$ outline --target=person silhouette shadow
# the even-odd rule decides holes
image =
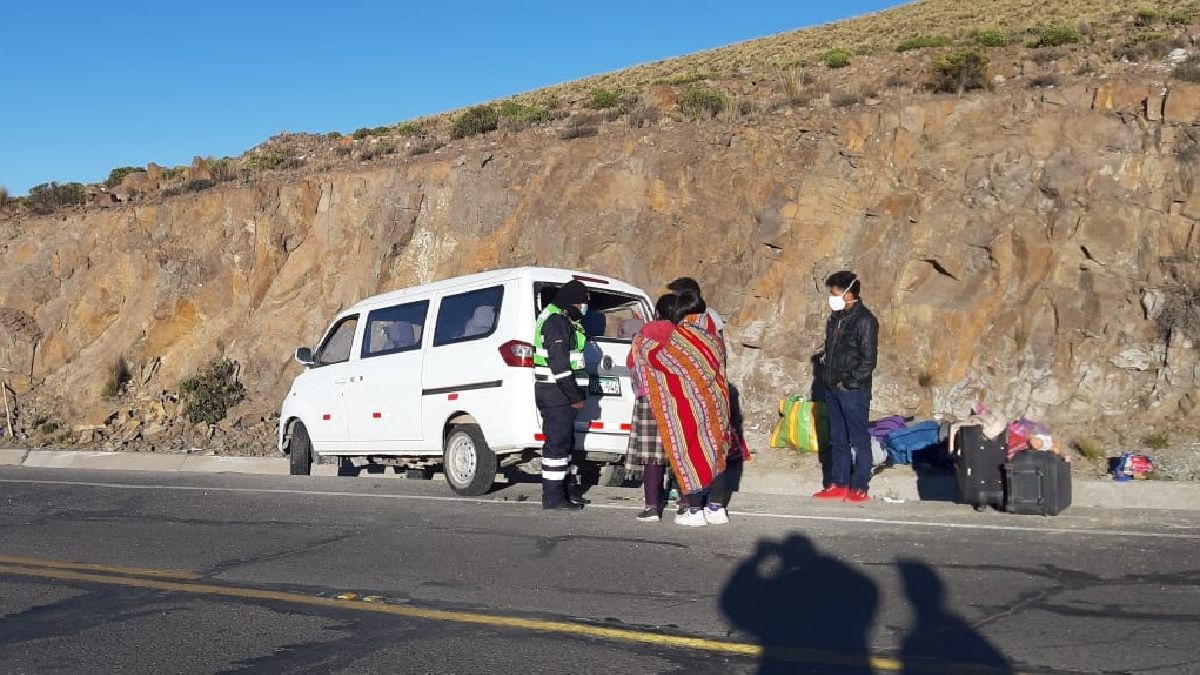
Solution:
[[[832,462],[830,451],[828,424],[818,424],[818,458],[822,471],[822,488],[828,488],[832,483]],[[825,388],[822,371],[824,353],[815,353],[810,358],[812,369],[812,377],[809,394],[810,400],[823,406],[825,402]]]
[[[872,580],[852,567],[818,551],[806,536],[795,534],[780,541],[761,539],[754,553],[737,567],[723,589],[720,601],[723,615],[739,631],[753,635],[763,647],[758,673],[836,672],[841,673],[872,673],[870,635],[878,602],[878,589]]]
[[[921,665],[954,663],[963,667],[974,666],[995,673],[1014,672],[1011,663],[1002,653],[962,619],[947,609],[944,584],[935,569],[923,562],[910,559],[898,560],[898,567],[903,583],[906,596],[914,611],[916,623],[902,644],[901,657],[906,673],[926,672]]]

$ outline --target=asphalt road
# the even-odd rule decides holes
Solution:
[[[444,484],[395,478],[309,478],[76,471],[0,468],[0,672],[216,672],[245,669],[273,672],[946,672],[1083,671],[1200,672],[1200,520],[1193,514],[1072,511],[1053,519],[983,514],[950,504],[815,505],[799,499],[739,497],[731,525],[693,529],[634,521],[641,494],[636,490],[592,490],[592,505],[582,514],[542,513],[536,502],[536,485],[514,485],[479,500],[454,499]]]

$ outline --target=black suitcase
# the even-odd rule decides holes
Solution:
[[[1057,515],[1071,504],[1072,494],[1070,466],[1061,456],[1051,452],[1030,450],[1017,453],[1006,466],[1007,482],[1006,510],[1015,514]]]
[[[959,427],[955,441],[955,467],[961,503],[973,505],[978,510],[984,510],[988,505],[1003,507],[1005,503],[1004,469],[1007,457],[1007,436],[1002,432],[997,438],[989,439],[984,435],[982,426],[974,425]]]

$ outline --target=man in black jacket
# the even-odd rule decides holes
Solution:
[[[849,271],[839,271],[826,279],[832,313],[827,321],[822,370],[830,430],[831,484],[813,496],[817,499],[861,503],[869,501],[868,489],[872,465],[870,438],[868,430],[873,372],[877,364],[878,320],[861,302],[861,284],[857,276]]]
[[[581,323],[587,308],[588,291],[580,281],[573,280],[559,289],[552,304],[548,305],[539,316],[535,330],[535,390],[536,404],[542,416],[542,432],[545,438],[542,455],[543,508],[573,510],[583,509],[583,503],[570,494],[570,461],[575,439],[575,421],[584,404],[586,394],[579,381],[587,381],[584,351],[586,343],[586,335]]]

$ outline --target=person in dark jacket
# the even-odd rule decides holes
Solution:
[[[580,510],[584,503],[572,495],[569,488],[570,462],[575,440],[575,421],[584,404],[586,394],[579,384],[579,380],[587,381],[585,362],[586,335],[581,323],[587,309],[588,293],[584,285],[575,279],[560,288],[553,303],[547,306],[539,316],[535,330],[535,391],[536,403],[542,417],[542,431],[545,438],[542,454],[543,509]]]
[[[861,503],[869,501],[868,489],[872,465],[870,438],[868,431],[873,372],[877,365],[878,321],[861,301],[861,281],[851,271],[841,271],[829,276],[825,283],[829,291],[828,301],[832,312],[827,321],[824,352],[821,366],[830,430],[831,484],[813,496],[817,499]]]

